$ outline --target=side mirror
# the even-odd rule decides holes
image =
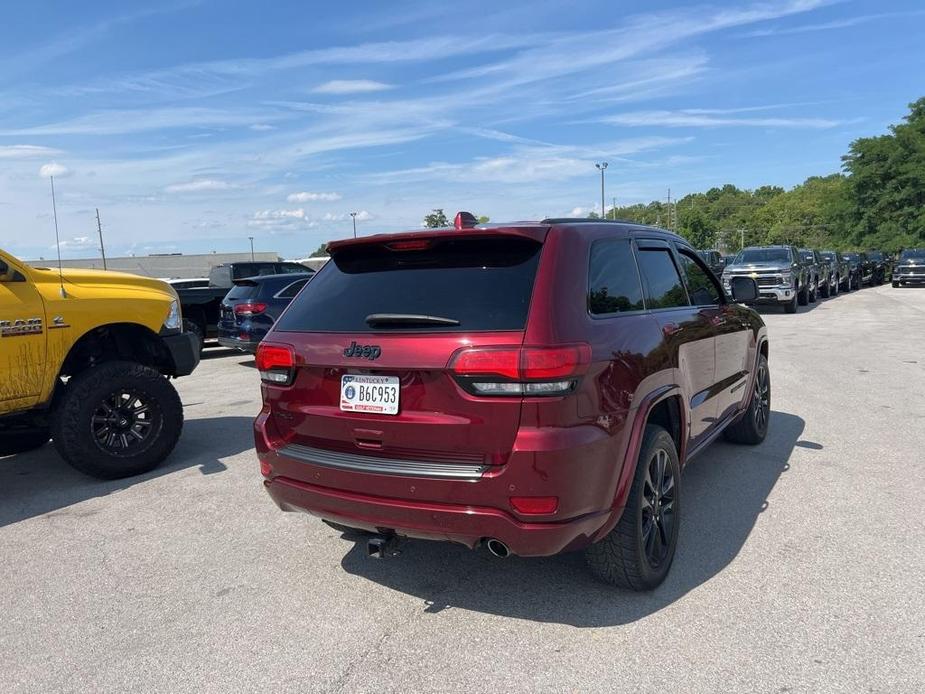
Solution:
[[[733,299],[739,303],[746,303],[755,301],[758,297],[758,285],[754,278],[738,276],[731,279],[730,286]]]

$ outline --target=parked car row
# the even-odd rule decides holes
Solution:
[[[817,299],[835,296],[840,292],[857,290],[866,285],[875,286],[887,281],[893,271],[889,258],[879,251],[843,253],[831,250],[801,249],[785,245],[745,247],[722,270],[723,284],[728,292],[735,277],[751,277],[758,283],[759,295],[754,304],[782,305],[786,313],[795,313],[798,305],[814,303]],[[925,283],[925,250],[918,257],[910,250],[907,276],[910,284],[920,272]],[[922,262],[921,270],[913,264],[916,257]],[[898,286],[894,278],[893,286]]]

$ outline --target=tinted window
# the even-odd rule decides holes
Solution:
[[[883,259],[882,253],[878,252],[871,252],[868,254],[870,259],[877,261],[879,261]]]
[[[800,251],[801,256],[804,262],[814,262],[815,259],[812,251]]]
[[[686,293],[679,274],[671,255],[667,249],[649,250],[640,250],[638,254],[639,268],[645,283],[646,293],[646,307],[652,309],[676,307],[689,305]]]
[[[858,254],[854,253],[846,253],[842,255],[846,259],[854,261],[857,261],[859,258]]]
[[[589,289],[588,302],[590,313],[597,315],[608,314],[636,310],[642,310],[644,306],[641,286],[632,251],[629,241],[599,241],[592,244],[589,269]]]
[[[831,260],[835,259],[835,255],[834,252],[821,252],[821,256],[826,260],[832,261]]]
[[[259,288],[257,284],[252,282],[248,282],[244,283],[235,283],[226,296],[226,299],[233,300],[243,300],[248,299],[256,295]]]
[[[301,274],[313,271],[309,268],[297,263],[281,263],[276,265],[276,270],[278,274]]]
[[[900,260],[911,260],[909,259],[925,260],[925,249],[907,249],[903,250],[900,256]]]
[[[789,250],[780,248],[760,248],[756,249],[746,249],[740,252],[736,257],[735,264],[744,263],[777,262],[790,262],[791,258]]]
[[[314,276],[306,290],[299,295],[276,327],[282,331],[375,332],[384,330],[461,331],[521,330],[525,326],[541,245],[532,240],[508,237],[484,239],[438,239],[426,250],[390,250],[383,245],[365,245],[341,250]],[[458,321],[460,325],[368,325],[365,318],[373,314],[399,314],[443,317]]]
[[[691,303],[700,306],[715,305],[720,303],[720,290],[716,284],[702,267],[697,264],[693,258],[688,256],[686,252],[681,251],[680,256],[681,268],[684,274]]]
[[[302,279],[294,282],[285,287],[275,295],[279,298],[286,298],[290,299],[296,296],[296,295],[302,288],[308,280],[306,279]]]

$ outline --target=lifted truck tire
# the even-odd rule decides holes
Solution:
[[[756,445],[763,442],[768,432],[770,413],[771,382],[767,359],[760,354],[756,374],[756,381],[751,400],[747,409],[740,417],[726,428],[723,433],[725,438],[730,442],[751,445]]]
[[[797,300],[800,306],[804,306],[808,305],[809,301],[809,292],[808,287],[804,284],[801,289],[797,293]]]
[[[183,423],[182,405],[178,394],[170,382],[156,370],[133,362],[113,361],[93,367],[73,377],[62,393],[52,424],[53,442],[61,456],[72,466],[88,475],[105,479],[115,479],[144,473],[154,468],[171,453],[180,435]]]
[[[661,584],[670,569],[677,544],[680,516],[680,469],[675,442],[665,429],[657,425],[647,424],[645,431],[632,487],[621,519],[610,533],[586,550],[586,560],[591,571],[598,579],[616,586],[637,591],[651,590]],[[658,509],[659,523],[653,519],[653,509]],[[653,470],[663,470],[662,475],[654,474]],[[654,496],[659,496],[659,504],[654,503]],[[652,480],[653,475],[658,478],[658,482]]]
[[[6,428],[0,430],[0,456],[13,455],[30,451],[39,448],[47,443],[50,437],[50,433],[47,429],[37,428]]]
[[[795,295],[788,303],[784,304],[784,309],[785,313],[790,314],[795,314],[797,311],[797,298]]]

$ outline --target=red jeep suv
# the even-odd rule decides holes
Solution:
[[[683,238],[659,229],[618,222],[549,219],[542,222],[379,235],[330,243],[330,260],[290,305],[258,348],[257,364],[262,380],[263,409],[255,421],[256,446],[267,491],[283,511],[308,511],[338,528],[371,532],[370,552],[397,537],[449,540],[499,555],[542,556],[585,548],[591,570],[605,581],[640,591],[658,586],[668,572],[679,536],[682,466],[723,432],[732,441],[756,445],[766,437],[771,410],[766,328],[757,313],[728,299],[717,279]],[[758,295],[754,280],[741,276],[730,287],[735,300],[750,301]]]

